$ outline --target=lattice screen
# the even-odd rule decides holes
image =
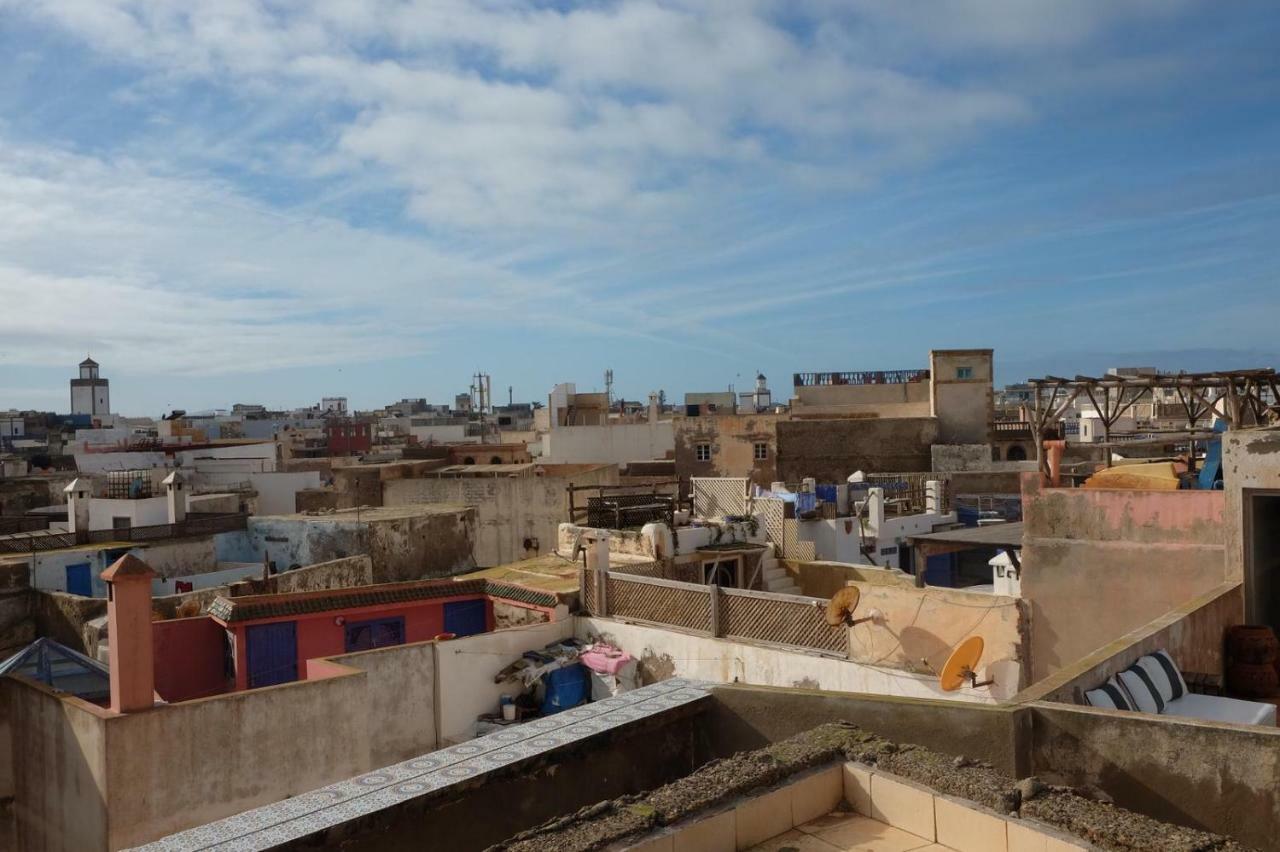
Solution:
[[[709,518],[745,514],[745,500],[748,480],[744,478],[691,478],[690,482],[692,491],[694,512],[697,517]]]
[[[779,557],[785,556],[784,549],[784,501],[774,498],[755,498],[754,503],[754,512],[769,540],[774,543],[776,552]]]
[[[720,591],[720,634],[730,638],[747,639],[807,647],[839,653],[847,652],[846,628],[829,626],[825,620],[825,608],[805,601],[784,599],[777,597],[767,599],[726,589]]]
[[[606,594],[609,615],[651,621],[706,632],[711,632],[709,592],[704,588],[693,587],[679,588],[610,576]]]

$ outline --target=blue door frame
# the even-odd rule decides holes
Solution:
[[[93,596],[92,585],[91,565],[88,561],[83,563],[69,564],[65,566],[66,589],[68,593],[89,597]]]
[[[296,622],[289,621],[246,627],[246,652],[249,689],[295,681],[298,675],[296,633]]]

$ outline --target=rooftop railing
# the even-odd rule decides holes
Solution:
[[[926,369],[874,371],[832,372],[810,372],[794,374],[794,387],[838,385],[857,385],[902,384],[927,381],[930,377],[930,371]]]

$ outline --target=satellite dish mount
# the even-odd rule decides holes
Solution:
[[[977,667],[984,649],[983,639],[979,636],[972,636],[959,644],[953,651],[945,664],[939,676],[941,690],[948,692],[956,691],[967,683],[969,688],[975,688],[994,685],[993,677],[983,681],[978,680]]]

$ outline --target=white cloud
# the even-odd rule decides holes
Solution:
[[[713,169],[722,187],[809,177],[812,185],[843,186],[939,154],[976,132],[1026,117],[1030,108],[1024,97],[980,81],[947,80],[889,66],[865,55],[848,14],[803,19],[790,29],[777,21],[787,4],[730,0],[675,2],[624,0],[561,11],[531,2],[494,3],[428,0],[418,2],[266,4],[247,0],[194,4],[145,0],[51,0],[39,13],[83,38],[91,47],[164,80],[199,78],[257,95],[264,110],[305,102],[343,106],[355,116],[335,120],[334,133],[313,147],[327,168],[369,166],[383,171],[410,193],[408,211],[434,227],[488,229],[592,226],[603,215],[615,222],[675,215],[687,206],[698,175]]]

